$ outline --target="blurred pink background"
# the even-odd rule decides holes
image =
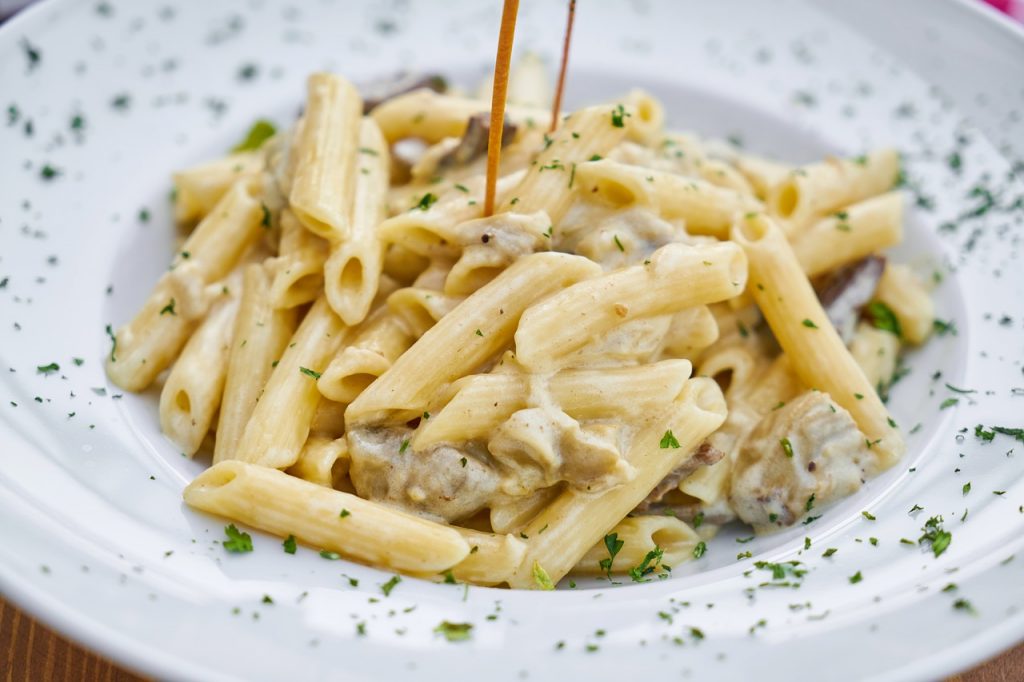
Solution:
[[[983,1],[1001,11],[1024,22],[1024,0],[983,0]]]

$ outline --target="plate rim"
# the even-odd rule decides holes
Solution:
[[[88,611],[76,608],[48,594],[46,590],[0,561],[0,595],[8,602],[62,637],[85,649],[137,674],[172,680],[236,680],[241,678],[190,660],[169,654],[126,631],[113,629]],[[876,682],[892,680],[929,680],[957,674],[977,666],[1019,644],[1024,644],[1024,611],[1010,616],[941,652],[909,660],[904,666],[870,677]],[[1024,27],[981,0],[943,0],[966,11],[978,25],[1004,32],[1024,46]],[[41,0],[17,13],[0,27],[1,41],[77,0]],[[350,673],[334,670],[335,679],[355,679]],[[9,432],[10,425],[0,420],[0,434]]]

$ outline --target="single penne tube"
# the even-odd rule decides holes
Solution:
[[[250,264],[243,271],[242,291],[239,308],[235,321],[231,347],[226,364],[227,370],[217,427],[213,462],[217,462],[233,457],[251,415],[273,370],[297,327],[297,310],[274,308],[269,297],[271,278],[265,265]]]
[[[373,313],[355,332],[351,344],[342,349],[332,360],[317,382],[318,391],[327,399],[349,404],[378,377],[385,372],[398,357],[410,347],[415,339],[399,316],[385,307]]]
[[[515,212],[527,214],[545,211],[555,225],[559,222],[574,199],[579,167],[595,155],[604,155],[621,142],[636,123],[635,109],[621,105],[583,108],[572,114],[550,137],[551,142],[538,155],[520,182],[510,190],[507,198],[501,201],[497,212]]]
[[[905,446],[899,431],[876,392],[830,322],[807,278],[780,228],[763,213],[742,218],[732,229],[732,240],[743,248],[749,258],[751,291],[768,324],[801,381],[810,388],[824,391],[849,412],[877,456],[882,468],[892,467],[903,454]]]
[[[622,519],[611,532],[616,535],[616,540],[623,543],[620,550],[611,561],[607,571],[600,563],[611,558],[603,538],[590,549],[572,570],[571,574],[595,576],[610,573],[622,573],[642,563],[648,553],[657,550],[662,550],[661,564],[673,567],[695,558],[693,552],[701,537],[683,521],[671,516],[640,516]]]
[[[418,201],[409,210],[389,218],[381,223],[378,229],[379,239],[386,244],[399,246],[423,257],[451,259],[457,258],[461,250],[459,239],[459,226],[468,221],[480,218],[482,214],[484,186],[482,181],[461,185],[466,191],[456,189],[443,196],[435,195],[431,188],[426,188]],[[496,194],[498,201],[510,195],[526,175],[525,171],[517,171],[497,179]]]
[[[349,426],[371,422],[390,417],[404,421],[420,414],[444,385],[471,371],[510,343],[522,313],[532,302],[601,271],[600,266],[584,258],[557,253],[538,253],[521,258],[495,279],[466,299],[430,329],[380,377],[349,406],[346,417]]]
[[[348,405],[321,396],[312,421],[310,425],[310,434],[309,438],[318,437],[340,438],[345,432],[344,421],[344,412]]]
[[[174,217],[178,223],[189,223],[207,216],[237,180],[258,174],[264,167],[264,154],[260,151],[250,151],[237,153],[176,172],[172,177],[174,188]]]
[[[742,292],[747,276],[746,256],[735,244],[724,242],[697,248],[675,242],[658,249],[645,264],[632,266],[570,286],[533,306],[524,313],[515,335],[517,358],[527,368],[536,371],[557,367],[560,358],[583,346],[588,341],[621,324],[635,319],[677,312],[687,308],[728,299]]]
[[[872,386],[881,394],[890,383],[895,372],[901,344],[899,338],[889,331],[876,328],[867,322],[860,322],[850,344],[850,351]]]
[[[478,113],[490,112],[490,102],[451,95],[440,94],[428,89],[421,89],[388,100],[375,108],[370,114],[377,123],[389,144],[404,138],[418,138],[432,144],[449,137],[461,137],[466,129],[470,118]],[[529,107],[509,106],[505,112],[507,119],[518,126],[525,128],[546,127],[550,119],[550,112],[542,108],[538,109]]]
[[[903,198],[900,192],[889,192],[851,205],[831,216],[820,219],[792,240],[793,250],[805,273],[812,278],[857,261],[901,242],[903,235]]]
[[[537,515],[522,532],[527,548],[521,564],[508,582],[512,588],[537,589],[543,587],[543,581],[536,578],[545,575],[556,583],[573,569],[588,552],[631,511],[636,507],[667,474],[687,460],[698,445],[723,422],[726,414],[726,405],[720,389],[712,379],[696,378],[686,382],[681,393],[668,405],[650,416],[639,426],[628,448],[626,457],[637,473],[631,480],[601,493],[588,493],[567,489]],[[661,443],[669,430],[680,447],[661,448]]]
[[[689,233],[726,238],[736,214],[756,210],[760,207],[759,201],[734,190],[714,185],[706,181],[667,172],[602,159],[579,164],[576,171],[577,189],[582,196],[595,198],[615,208],[622,208],[634,205],[648,206],[665,219],[682,218]]]
[[[469,545],[456,530],[358,497],[309,482],[274,469],[238,461],[226,461],[214,465],[195,478],[184,490],[184,501],[193,508],[230,519],[281,537],[292,535],[304,544],[354,560],[415,574],[434,574],[453,567],[468,556]],[[350,512],[342,517],[342,509]]]
[[[328,255],[329,243],[304,227],[290,209],[283,209],[280,215],[281,237],[278,257],[270,260],[268,264],[274,275],[269,295],[274,308],[292,308],[314,301],[324,288],[324,267]]]
[[[707,159],[701,164],[699,169],[701,177],[710,184],[737,192],[743,197],[760,199],[753,187],[743,174],[730,164],[718,159]]]
[[[333,243],[350,237],[350,205],[355,179],[362,106],[362,101],[356,88],[341,76],[317,72],[307,80],[307,99],[302,125],[291,152],[295,165],[289,202],[298,219],[307,229]]]
[[[735,166],[746,179],[753,189],[756,196],[763,201],[767,199],[775,186],[785,181],[793,170],[792,166],[761,157],[741,153],[736,159]]]
[[[849,205],[888,191],[896,184],[900,169],[900,156],[894,149],[882,149],[854,159],[830,158],[822,162],[801,167],[791,172],[787,178],[773,187],[768,200],[768,208],[772,215],[780,219],[789,236],[795,236],[817,219]]]
[[[934,327],[934,303],[923,283],[907,265],[888,263],[879,282],[874,298],[889,307],[899,322],[902,336],[907,342],[917,345],[922,344],[930,335]]]
[[[137,315],[114,334],[114,346],[106,362],[107,375],[115,385],[129,391],[141,391],[150,385],[157,376],[172,363],[191,334],[198,320],[204,316],[210,300],[205,290],[206,286],[224,277],[260,236],[262,213],[259,200],[253,193],[253,184],[242,179],[232,186],[210,214],[201,221],[175,256],[170,271],[163,275]]]
[[[520,56],[512,67],[509,76],[507,98],[508,104],[542,110],[551,106],[552,92],[548,66],[543,58],[536,52],[527,52]],[[491,86],[481,90],[481,98],[488,101],[491,96]]]
[[[507,582],[521,561],[526,549],[525,545],[520,539],[508,534],[488,533],[455,527],[470,547],[469,554],[451,569],[452,576],[457,580],[478,585],[493,586]]]
[[[621,103],[631,110],[634,119],[627,134],[628,139],[636,141],[642,144],[651,145],[661,140],[664,135],[665,112],[662,103],[647,91],[640,89],[634,89],[611,104]]]
[[[324,297],[316,301],[299,326],[270,377],[254,409],[234,454],[235,459],[274,468],[287,468],[295,463],[308,437],[320,398],[316,382],[341,343],[345,330],[344,325],[329,307]]]
[[[406,287],[396,291],[388,297],[387,306],[404,325],[407,332],[415,338],[421,337],[442,318],[453,310],[466,298],[462,296],[450,296],[434,290],[420,287]]]
[[[560,485],[537,490],[529,495],[513,497],[502,497],[492,503],[489,513],[489,519],[493,530],[497,533],[517,534],[548,504],[560,493]]]
[[[209,430],[221,402],[227,369],[233,329],[238,306],[238,298],[229,298],[215,305],[188,341],[165,381],[160,397],[159,412],[161,429],[181,450],[187,456],[192,457],[199,449]]]
[[[577,420],[633,417],[655,410],[678,394],[691,372],[691,364],[685,360],[667,360],[661,362],[629,367],[562,370],[545,382],[552,398],[562,411]],[[441,410],[422,421],[411,442],[415,451],[443,442],[460,442],[488,436],[515,412],[526,408],[537,378],[522,373],[503,372],[467,376],[453,383],[448,392],[452,394]]]
[[[706,305],[702,305],[683,310],[673,315],[668,331],[665,336],[663,352],[669,356],[682,358],[691,359],[717,341],[719,337],[719,330],[717,321]]]
[[[367,315],[377,291],[383,266],[383,243],[376,232],[385,215],[384,204],[389,181],[389,152],[379,129],[372,119],[364,118],[360,126],[357,160],[358,171],[356,176],[352,201],[350,230],[347,238],[333,244],[323,272],[325,292],[328,302],[344,323],[351,326],[360,323]]]
[[[392,243],[385,246],[383,266],[383,277],[389,278],[400,285],[407,285],[412,283],[422,271],[428,267],[431,260],[397,243]]]
[[[339,481],[347,477],[350,461],[346,437],[334,438],[322,436],[310,436],[304,445],[296,463],[287,469],[287,473],[320,486],[331,488]]]

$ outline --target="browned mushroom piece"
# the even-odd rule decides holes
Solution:
[[[490,127],[489,113],[483,112],[474,115],[469,119],[467,127],[459,143],[452,150],[440,157],[437,163],[437,170],[441,171],[459,165],[464,165],[486,154]],[[518,128],[506,118],[503,123],[502,140],[502,147],[507,146],[513,139]]]
[[[659,504],[668,492],[677,487],[680,482],[701,467],[714,464],[724,457],[724,453],[705,441],[697,447],[689,458],[669,473],[633,511],[640,513],[648,513],[655,505]]]
[[[384,77],[365,83],[360,87],[360,91],[363,95],[363,115],[370,113],[376,107],[388,100],[421,88],[427,88],[438,93],[445,93],[447,89],[447,82],[444,77],[438,74],[414,74],[406,72],[400,72],[392,76]]]
[[[822,279],[817,286],[818,297],[828,317],[845,343],[849,343],[853,337],[861,310],[873,297],[885,267],[886,260],[883,256],[871,255],[842,268]]]

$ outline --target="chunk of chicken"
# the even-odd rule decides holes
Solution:
[[[440,445],[425,451],[413,452],[407,444],[412,431],[402,428],[370,428],[353,430],[348,435],[351,461],[350,478],[358,494],[367,499],[387,503],[422,517],[451,522],[471,516],[485,507],[498,489],[500,478],[485,452],[463,451],[447,445]]]
[[[516,412],[498,428],[488,444],[488,449],[499,467],[507,474],[502,486],[503,493],[514,496],[525,495],[538,489],[549,487],[563,480],[576,489],[593,492],[609,489],[632,478],[636,472],[621,455],[621,428],[608,424],[596,423],[583,426],[560,410],[537,408],[527,408]]]
[[[729,496],[731,505],[741,519],[761,531],[774,527],[792,525],[813,506],[850,495],[858,489],[867,478],[878,472],[877,458],[847,411],[835,404],[826,393],[812,391],[805,393],[763,418],[746,439],[739,452],[733,469]]]

